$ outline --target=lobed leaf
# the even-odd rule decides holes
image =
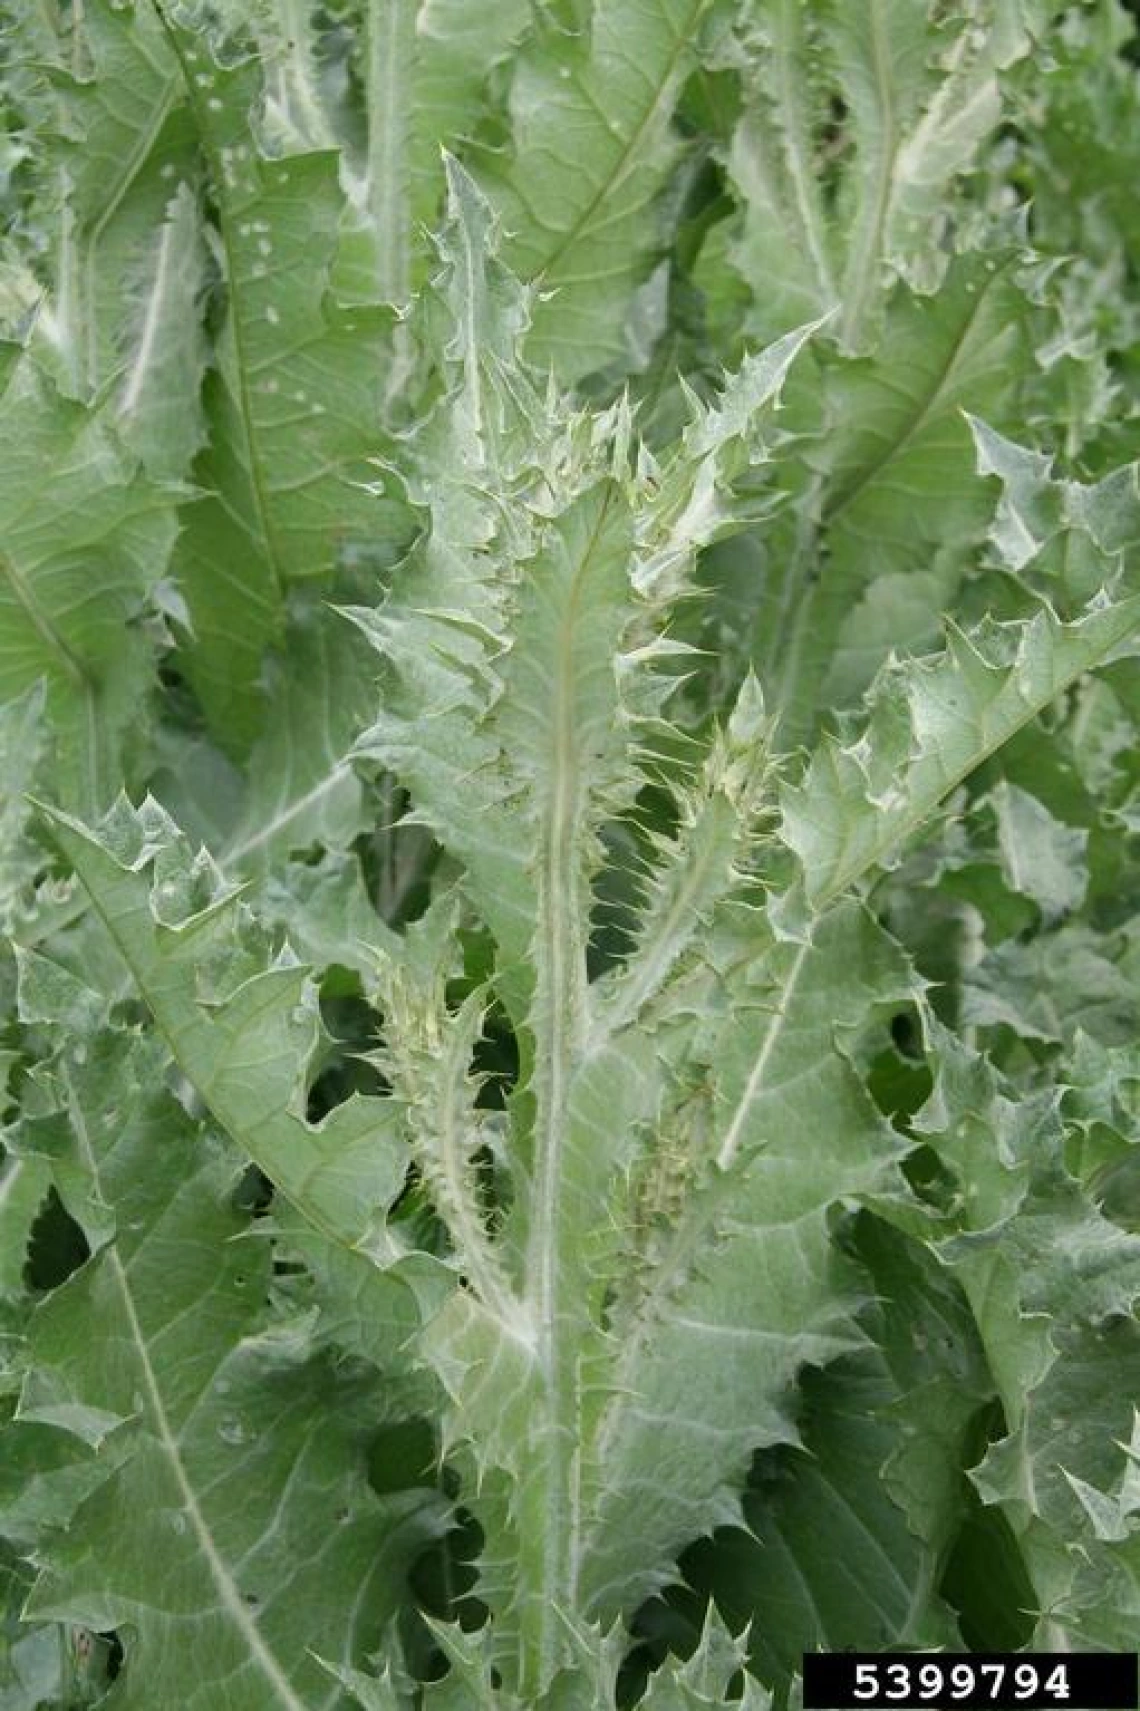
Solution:
[[[72,1032],[54,1067],[59,1111],[27,1119],[26,1145],[65,1149],[114,1228],[90,1260],[35,1310],[29,1327],[28,1368],[16,1421],[5,1434],[18,1453],[22,1433],[84,1433],[87,1418],[101,1416],[115,1439],[130,1434],[129,1453],[109,1456],[99,1484],[41,1545],[41,1570],[25,1607],[29,1619],[79,1622],[98,1632],[129,1626],[134,1642],[108,1702],[126,1707],[152,1704],[155,1693],[191,1706],[277,1707],[291,1711],[329,1700],[308,1644],[314,1629],[348,1662],[373,1644],[395,1608],[408,1562],[437,1526],[430,1495],[409,1491],[379,1500],[364,1480],[364,1444],[376,1418],[377,1393],[369,1379],[338,1374],[309,1345],[304,1328],[266,1325],[263,1304],[270,1280],[271,1252],[233,1208],[234,1154],[194,1126],[161,1083],[162,1046],[109,1032],[87,1043]]]
[[[51,838],[78,874],[173,1058],[223,1129],[324,1234],[343,1246],[366,1246],[373,1223],[398,1194],[403,1182],[404,1162],[394,1131],[396,1113],[390,1104],[356,1095],[315,1126],[304,1117],[305,1073],[317,1041],[318,1017],[308,972],[286,956],[273,957],[234,890],[227,890],[206,852],[194,859],[159,806],[149,800],[137,811],[120,800],[96,834],[57,810],[42,809]]]
[[[154,672],[154,643],[143,622],[151,596],[170,559],[177,529],[174,495],[155,484],[116,435],[105,410],[92,410],[64,396],[29,357],[15,364],[0,400],[0,440],[6,448],[0,487],[0,701],[16,700],[43,679],[56,749],[56,786],[61,801],[85,812],[100,812],[135,765],[135,728]],[[50,490],[50,508],[39,501]]]
[[[174,567],[189,609],[188,673],[218,740],[234,754],[246,753],[266,717],[259,681],[263,654],[269,646],[284,647],[291,588],[296,583],[331,579],[353,550],[365,550],[373,564],[394,556],[412,531],[400,499],[385,502],[370,492],[371,460],[380,448],[382,378],[391,316],[376,303],[338,303],[330,284],[345,206],[333,151],[293,153],[271,158],[262,153],[249,119],[260,85],[256,60],[221,65],[205,33],[167,23],[208,167],[218,214],[218,257],[226,299],[226,319],[205,398],[209,441],[193,472],[204,496],[186,511]]]
[[[829,735],[813,756],[801,783],[783,791],[783,836],[803,864],[806,892],[812,907],[821,908],[887,858],[928,818],[946,794],[1080,677],[1130,642],[1140,620],[1140,602],[1134,597],[1094,603],[1083,616],[1065,625],[1046,608],[1029,621],[984,626],[972,636],[952,628],[945,655],[907,665],[888,665],[871,691],[866,731],[847,743]]]
[[[533,360],[568,382],[623,358],[622,327],[633,294],[662,244],[657,204],[681,150],[670,123],[683,79],[695,63],[694,47],[711,0],[596,0],[580,38],[550,25],[520,51],[509,92],[513,160],[487,163],[479,177],[512,237],[505,253],[510,267],[542,291],[528,347]]]

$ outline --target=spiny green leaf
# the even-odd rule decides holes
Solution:
[[[751,1661],[763,1680],[786,1692],[806,1652],[866,1644],[870,1639],[887,1648],[958,1646],[961,1635],[937,1588],[947,1549],[961,1523],[963,1474],[972,1419],[993,1391],[964,1297],[929,1254],[879,1221],[865,1218],[856,1225],[853,1248],[870,1269],[878,1297],[861,1318],[872,1340],[870,1347],[803,1376],[802,1448],[766,1451],[757,1458],[743,1503],[748,1532],[724,1533],[686,1553],[686,1576],[711,1593],[734,1627],[752,1620]]]
[[[874,342],[891,276],[900,274],[925,293],[941,282],[951,244],[937,241],[962,218],[954,192],[1000,118],[999,73],[1032,49],[1032,32],[1044,22],[998,0],[939,9],[916,0],[873,0],[859,17],[838,3],[813,8],[767,0],[746,21],[750,97],[730,150],[729,167],[743,207],[743,223],[730,253],[743,278],[754,286],[749,330],[762,340],[839,304],[839,338],[845,350],[862,353]],[[832,164],[828,100],[837,96],[843,103],[842,149]]]
[[[1036,1644],[1071,1643],[1079,1634],[1093,1585],[1105,1590],[1115,1571],[1110,1556],[1086,1548],[1105,1516],[1093,1499],[1091,1514],[1074,1479],[1104,1492],[1125,1473],[1127,1458],[1119,1443],[1130,1431],[1132,1379],[1140,1355],[1133,1310],[1140,1293],[1140,1241],[1105,1217],[1066,1167],[1056,1096],[1011,1099],[992,1069],[942,1029],[927,1023],[939,1066],[934,1095],[916,1125],[958,1177],[962,1191],[950,1208],[938,1251],[966,1289],[1003,1404],[1009,1434],[993,1445],[972,1477],[986,1502],[1001,1501],[1014,1528],[1039,1602]]]
[[[513,158],[503,168],[492,162],[479,173],[511,236],[506,259],[517,273],[540,288],[546,300],[537,308],[529,348],[534,360],[568,382],[623,357],[622,326],[636,284],[645,275],[661,243],[656,204],[681,149],[670,122],[681,84],[695,60],[694,47],[711,0],[652,0],[632,5],[625,0],[595,0],[581,40],[549,28],[524,48],[516,61],[509,99]]]
[[[437,0],[425,11],[412,0],[366,0],[359,48],[365,86],[368,129],[366,152],[357,173],[353,196],[369,216],[367,234],[375,255],[377,296],[393,304],[405,304],[413,284],[421,286],[428,267],[422,231],[434,225],[444,187],[440,158],[441,144],[453,148],[477,130],[487,104],[488,80],[516,52],[533,19],[527,0],[492,0],[474,13],[464,0]]]
[[[193,472],[205,495],[186,511],[174,569],[187,598],[192,634],[186,653],[191,678],[219,741],[233,753],[245,753],[267,714],[258,680],[266,647],[283,643],[290,584],[328,579],[353,551],[365,552],[373,565],[393,556],[410,531],[403,504],[374,496],[370,461],[380,449],[381,392],[391,315],[374,303],[338,304],[329,286],[345,204],[334,152],[305,152],[270,158],[263,154],[250,117],[260,84],[255,62],[220,65],[205,34],[168,25],[205,153],[218,212],[218,250],[226,296],[226,320],[207,394],[209,443]]]
[[[307,1711],[321,1682],[307,1645],[314,1623],[348,1662],[373,1643],[399,1598],[403,1569],[434,1526],[422,1491],[377,1500],[363,1478],[363,1443],[378,1402],[370,1381],[338,1376],[308,1349],[305,1330],[264,1323],[271,1254],[231,1206],[234,1155],[195,1128],[161,1084],[162,1051],[150,1043],[105,1033],[87,1049],[71,1035],[57,1062],[57,1081],[77,1166],[116,1223],[113,1237],[34,1313],[29,1335],[29,1370],[13,1435],[46,1418],[65,1431],[69,1418],[94,1409],[130,1424],[131,1450],[80,1505],[65,1531],[47,1536],[27,1615],[131,1631],[113,1700],[124,1708],[152,1705],[156,1696],[193,1706],[216,1705],[220,1692],[236,1708]]]
[[[392,1105],[357,1095],[314,1126],[304,1118],[305,1073],[317,1041],[318,1017],[307,971],[287,957],[273,955],[234,890],[226,890],[206,852],[194,859],[159,806],[149,799],[137,812],[121,799],[95,834],[67,815],[44,809],[50,836],[75,867],[170,1052],[222,1127],[324,1234],[341,1244],[366,1246],[373,1223],[399,1192],[405,1170]]]
[[[1091,483],[1055,478],[1052,459],[1010,441],[982,421],[967,417],[975,440],[978,474],[998,476],[1004,488],[989,535],[1004,564],[1018,573],[1037,560],[1045,573],[1052,572],[1069,600],[1089,598],[1105,580],[1105,568],[1119,563],[1121,555],[1140,541],[1140,467],[1134,463],[1118,469]]]
[[[864,732],[845,743],[829,735],[813,756],[802,782],[783,791],[783,836],[803,864],[807,897],[819,909],[894,855],[950,790],[1080,677],[1128,643],[1140,625],[1140,596],[1098,602],[1073,623],[1063,624],[1046,608],[1029,621],[982,626],[972,635],[951,629],[946,653],[935,658],[885,667],[868,697],[870,711]]]
[[[650,1711],[697,1711],[728,1702],[728,1692],[745,1661],[746,1645],[725,1628],[716,1611],[711,1607],[696,1650],[683,1663],[671,1657],[651,1676],[646,1694],[640,1702]],[[770,1711],[771,1697],[754,1679],[744,1675],[742,1698],[732,1702],[742,1704],[743,1711]]]
[[[862,1341],[853,1318],[859,1303],[858,1278],[832,1247],[827,1221],[834,1202],[888,1189],[902,1145],[881,1122],[836,1041],[837,1030],[861,1027],[872,1008],[910,993],[914,977],[894,948],[855,907],[822,922],[814,941],[757,940],[729,985],[724,1006],[699,1048],[700,1061],[715,1068],[718,1097],[697,1101],[689,1132],[663,1115],[659,1146],[678,1146],[688,1157],[676,1197],[634,1243],[608,1315],[612,1345],[604,1400],[583,1478],[588,1501],[581,1569],[582,1596],[601,1612],[626,1607],[661,1584],[670,1559],[694,1533],[739,1518],[739,1483],[752,1452],[763,1444],[797,1442],[792,1396],[795,1374],[804,1364],[821,1364]],[[832,1116],[821,1127],[800,1090],[812,1086]]]
[[[488,0],[127,0],[126,5],[14,5],[0,26],[0,406],[11,488],[0,578],[0,912],[0,1119],[0,1693],[18,1704],[552,1711],[794,1704],[799,1650],[839,1645],[1128,1647],[1140,1622],[1135,1320],[1140,1294],[1135,881],[1128,833],[1140,824],[1135,385],[1140,322],[1128,295],[1136,44],[1118,0],[1051,10],[1039,0]],[[32,843],[23,791],[51,798],[45,843]]]
[[[0,493],[0,701],[15,700],[43,678],[56,749],[56,792],[64,804],[87,811],[102,811],[133,768],[135,731],[153,673],[154,641],[144,624],[149,601],[171,555],[177,527],[174,496],[155,485],[115,435],[104,410],[95,411],[62,396],[30,358],[18,362],[0,401],[0,441],[5,447]],[[38,501],[50,491],[50,506]]]
[[[893,646],[919,652],[937,639],[935,615],[949,604],[990,518],[990,501],[978,482],[963,407],[1003,420],[1015,406],[1029,362],[1026,294],[1016,256],[966,255],[955,259],[936,298],[916,297],[901,287],[888,300],[881,347],[858,360],[843,360],[819,345],[818,403],[812,400],[803,454],[790,468],[793,507],[780,524],[780,549],[765,580],[753,654],[781,714],[784,741],[792,743],[812,729],[820,705],[850,705]],[[807,405],[806,388],[800,386],[792,406],[802,419]]]
[[[197,348],[199,310],[194,298],[202,277],[188,212],[168,227],[154,264],[154,238],[169,216],[172,197],[196,178],[192,125],[182,99],[178,70],[152,5],[99,6],[60,17],[54,8],[17,8],[6,16],[15,48],[39,74],[29,120],[36,133],[50,290],[33,330],[34,343],[70,395],[89,399],[138,361],[139,284],[142,277],[144,343],[149,329],[148,369],[158,365],[188,384],[179,398],[182,420],[167,420],[174,436],[166,447],[150,442],[147,455],[170,464],[195,427],[200,360]],[[173,291],[188,312],[179,326],[165,313]],[[180,277],[170,271],[177,257]]]

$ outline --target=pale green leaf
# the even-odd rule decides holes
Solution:
[[[149,800],[138,812],[120,800],[96,834],[67,816],[45,810],[52,839],[72,863],[175,1060],[221,1126],[319,1230],[344,1245],[366,1244],[372,1224],[400,1191],[405,1166],[395,1129],[394,1106],[358,1095],[335,1109],[317,1126],[304,1118],[305,1075],[319,1036],[315,995],[305,969],[287,956],[274,956],[234,890],[226,890],[209,856],[193,857],[159,806]]]
[[[183,183],[169,202],[157,241],[136,286],[135,320],[125,341],[123,370],[116,401],[117,424],[122,437],[153,477],[173,480],[184,478],[205,434],[199,398],[208,354],[201,302],[206,284],[207,256],[200,214],[189,188]]]
[[[155,8],[97,6],[62,16],[54,6],[9,9],[5,23],[14,34],[13,48],[41,73],[30,121],[36,132],[49,291],[33,328],[33,344],[71,395],[87,399],[138,367],[141,346],[149,346],[143,363],[148,373],[155,364],[187,388],[166,404],[170,443],[146,445],[147,456],[170,469],[195,434],[200,356],[196,291],[201,282],[190,200],[165,233],[165,280],[161,236],[172,199],[195,175],[193,130],[184,104],[176,61],[166,45]],[[188,312],[181,326],[172,324],[170,310],[180,294]],[[183,271],[178,279],[169,270],[176,258]]]
[[[872,0],[858,16],[838,3],[809,8],[792,0],[764,0],[748,17],[746,72],[749,96],[728,154],[728,168],[744,213],[730,250],[733,265],[752,290],[748,330],[762,340],[838,305],[840,342],[847,351],[864,352],[877,341],[887,290],[899,274],[924,293],[942,282],[955,220],[963,221],[957,189],[1001,117],[1000,71],[1032,48],[1032,37],[1026,28],[994,28],[999,11],[1011,23],[1010,7],[966,2],[939,10],[921,0]],[[835,147],[829,97],[843,101],[841,148]]]
[[[657,204],[682,147],[670,122],[683,79],[695,64],[695,45],[711,0],[595,0],[580,38],[549,26],[524,47],[514,66],[509,100],[512,159],[484,167],[479,175],[511,235],[506,255],[511,268],[543,292],[528,347],[535,361],[569,382],[623,357],[622,326],[636,286],[646,274],[665,240]]]
[[[354,739],[375,709],[375,656],[338,613],[299,592],[289,600],[289,621],[282,648],[267,653],[263,671],[268,721],[250,756],[242,813],[217,852],[224,867],[235,872],[264,871],[276,856],[321,845],[330,852],[344,850],[370,824],[365,791],[348,758]]]
[[[856,361],[842,361],[820,347],[819,403],[812,402],[811,437],[791,471],[794,511],[784,523],[762,593],[753,657],[781,715],[784,740],[792,743],[812,730],[821,705],[851,705],[893,647],[923,651],[937,640],[936,615],[950,605],[991,516],[991,502],[978,480],[964,407],[1002,419],[1015,405],[1028,361],[1027,307],[1014,256],[957,258],[936,298],[915,297],[900,288],[888,301],[881,349]],[[798,391],[797,413],[804,411],[808,395]]]
[[[1041,909],[1044,921],[1051,922],[1080,906],[1088,887],[1087,847],[1089,834],[1082,828],[1068,826],[1051,814],[1036,798],[1015,785],[1003,782],[991,792],[990,799],[997,819],[998,841],[1004,876],[1010,888],[1033,899]]]
[[[24,1272],[33,1225],[50,1186],[50,1178],[45,1161],[40,1158],[28,1158],[6,1154],[0,1162],[0,1299],[19,1299],[25,1292]]]
[[[999,477],[1003,489],[989,534],[1002,562],[1017,573],[1039,560],[1042,570],[1057,577],[1068,597],[1089,597],[1104,580],[1105,565],[1119,564],[1121,555],[1140,540],[1140,464],[1128,464],[1091,483],[1055,478],[1052,459],[1008,440],[982,421],[968,418],[976,445],[978,474]]]
[[[1101,601],[1072,623],[1062,624],[1046,609],[1024,623],[990,624],[969,635],[951,629],[946,653],[935,658],[887,666],[871,691],[866,729],[850,742],[828,736],[813,757],[802,782],[783,791],[783,836],[802,862],[808,899],[818,909],[894,855],[951,790],[1082,675],[1108,659],[1140,627],[1140,599],[1131,596],[1115,604]]]
[[[770,1451],[758,1457],[743,1505],[749,1533],[732,1531],[686,1554],[687,1573],[700,1585],[709,1587],[734,1628],[751,1622],[751,1662],[760,1677],[784,1693],[800,1669],[803,1652],[875,1645],[888,1649],[958,1647],[962,1637],[938,1590],[946,1554],[961,1522],[963,1473],[972,1420],[993,1389],[963,1295],[930,1255],[875,1220],[860,1221],[854,1244],[880,1295],[861,1321],[874,1339],[871,1348],[803,1376],[802,1448]]]
[[[0,837],[0,931],[11,932],[23,894],[34,879],[38,863],[35,847],[28,831],[29,810],[24,796],[31,790],[45,758],[47,732],[44,723],[45,687],[42,681],[0,707]]]
[[[1102,1508],[1081,1498],[1080,1481],[1104,1494],[1125,1476],[1135,1371],[1140,1352],[1133,1311],[1140,1296],[1140,1240],[1106,1218],[1065,1166],[1062,1129],[1053,1095],[1012,1100],[990,1067],[939,1028],[930,1029],[939,1067],[934,1096],[916,1121],[920,1132],[953,1170],[963,1189],[950,1209],[939,1250],[966,1290],[1004,1406],[1008,1434],[992,1445],[972,1478],[986,1502],[1001,1501],[1016,1533],[1038,1599],[1037,1645],[1070,1645],[1081,1632],[1083,1607],[1095,1585],[1102,1596],[1113,1572],[1111,1555],[1091,1547],[1106,1518]]]
[[[728,1702],[728,1691],[743,1666],[746,1648],[743,1642],[726,1630],[715,1609],[711,1608],[696,1650],[683,1663],[671,1658],[651,1676],[646,1694],[640,1702],[649,1711],[700,1711],[704,1708],[723,1705]],[[753,1678],[744,1675],[742,1697],[731,1702],[740,1704],[744,1711],[770,1711],[771,1697]]]
[[[66,1530],[45,1540],[27,1615],[131,1631],[115,1698],[122,1707],[151,1706],[156,1697],[190,1706],[217,1705],[220,1693],[236,1711],[309,1711],[322,1689],[310,1642],[349,1661],[372,1642],[400,1598],[403,1569],[433,1528],[423,1492],[377,1500],[361,1477],[361,1446],[375,1415],[376,1395],[368,1381],[336,1376],[326,1360],[310,1355],[305,1336],[264,1323],[271,1254],[232,1207],[233,1157],[190,1123],[154,1074],[163,1054],[152,1044],[106,1034],[81,1058],[78,1043],[64,1047],[57,1075],[78,1166],[115,1219],[116,1233],[91,1261],[36,1309],[29,1332],[30,1372],[18,1419],[43,1418],[46,1397],[132,1421],[130,1452],[78,1509]]]
[[[152,593],[168,564],[177,531],[174,496],[152,483],[112,430],[106,415],[63,397],[28,357],[17,364],[0,399],[0,441],[5,447],[0,490],[0,703],[23,695],[42,678],[56,749],[55,792],[64,803],[84,811],[102,811],[132,767],[136,729],[153,674],[154,642],[144,623]]]
[[[860,1301],[858,1276],[831,1245],[828,1213],[834,1202],[889,1188],[902,1145],[879,1118],[836,1040],[839,1030],[860,1027],[875,1004],[901,1000],[912,989],[913,975],[895,947],[854,907],[833,914],[814,937],[795,942],[757,936],[729,989],[728,1012],[712,1025],[700,1056],[716,1069],[718,1094],[690,1101],[687,1133],[675,1114],[657,1146],[678,1148],[670,1194],[629,1210],[641,1222],[609,1315],[613,1365],[592,1448],[581,1570],[582,1595],[601,1612],[626,1607],[661,1584],[669,1560],[690,1537],[739,1516],[739,1488],[753,1451],[764,1444],[797,1442],[793,1383],[801,1365],[823,1363],[862,1342],[854,1317]]]
[[[475,12],[462,0],[364,0],[360,44],[367,119],[367,146],[353,183],[353,197],[368,218],[367,234],[375,255],[375,294],[392,305],[406,303],[412,286],[423,284],[427,259],[422,232],[436,221],[444,188],[440,146],[454,148],[476,130],[487,102],[487,86],[493,74],[516,52],[533,19],[528,0],[490,0]]]
[[[192,634],[186,649],[187,669],[218,740],[233,754],[246,752],[269,714],[259,680],[264,650],[284,641],[288,591],[294,582],[326,579],[356,551],[376,565],[391,559],[411,530],[403,504],[375,495],[372,460],[381,449],[380,410],[391,314],[374,304],[340,305],[329,288],[346,201],[338,183],[336,155],[328,151],[265,157],[252,126],[251,111],[260,91],[256,62],[220,65],[205,34],[171,28],[217,203],[219,260],[226,294],[226,317],[206,397],[209,443],[193,472],[206,494],[186,511],[174,567],[188,604]]]
[[[962,990],[962,1021],[978,1027],[1012,1027],[1022,1038],[1070,1043],[1079,1029],[1109,1045],[1122,1045],[1134,1039],[1140,1018],[1134,977],[1120,963],[1124,945],[1075,922],[1022,943],[1014,938],[991,948],[967,974]]]

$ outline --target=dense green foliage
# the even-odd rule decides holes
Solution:
[[[1114,0],[2,0],[0,436],[0,1711],[603,1711],[795,1704],[801,1652],[815,1648],[1132,1648],[1140,1631],[1140,869],[1140,391],[1140,48]]]

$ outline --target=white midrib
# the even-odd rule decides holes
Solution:
[[[578,1044],[579,1007],[575,1001],[577,990],[585,985],[584,967],[573,965],[581,960],[581,925],[574,912],[575,813],[579,782],[573,715],[574,632],[582,570],[589,564],[607,512],[603,505],[574,577],[560,639],[561,655],[552,694],[553,754],[553,787],[544,831],[543,874],[539,903],[544,966],[549,970],[547,985],[548,1001],[541,1009],[546,1019],[546,1037],[537,1043],[549,1069],[538,1122],[536,1217],[528,1254],[528,1275],[537,1281],[539,1324],[548,1330],[555,1301],[559,1263],[557,1206],[562,1167],[570,1061]]]
[[[464,367],[466,388],[471,402],[474,432],[481,440],[483,431],[482,386],[480,364],[480,349],[475,305],[481,301],[480,290],[482,282],[476,270],[475,259],[465,227],[463,241],[464,263],[466,279],[464,302],[465,334]]]
[[[174,102],[176,79],[171,76],[147,123],[122,167],[119,177],[90,232],[85,262],[86,290],[86,376],[88,384],[93,387],[98,383],[98,323],[96,312],[99,247],[112,220],[149,157]]]
[[[291,111],[296,129],[309,147],[320,149],[336,146],[318,91],[309,17],[313,7],[304,0],[277,0],[279,36],[289,45],[278,74],[285,97],[284,104]]]
[[[147,306],[142,333],[135,360],[122,395],[121,413],[127,417],[137,408],[152,361],[161,323],[163,305],[169,281],[170,259],[173,246],[174,221],[168,219],[163,226],[154,281]]]
[[[874,187],[869,206],[864,213],[849,260],[843,285],[844,304],[840,332],[842,342],[847,346],[854,346],[860,337],[868,302],[873,289],[894,187],[894,173],[899,142],[893,90],[880,0],[870,0],[870,35],[875,77],[883,123],[883,135]]]
[[[4,1162],[4,1167],[0,1174],[0,1210],[1,1212],[15,1191],[20,1180],[28,1168],[27,1161],[18,1157],[9,1157]]]
[[[552,787],[543,835],[542,878],[539,888],[540,931],[546,979],[539,982],[539,1011],[544,1023],[544,1037],[536,1040],[536,1053],[549,1069],[539,1093],[536,1117],[535,1204],[526,1264],[542,1366],[547,1413],[542,1448],[547,1488],[542,1586],[539,1590],[538,1669],[542,1685],[552,1677],[573,1594],[574,1565],[578,1560],[582,1517],[576,1455],[566,1447],[577,1418],[576,1396],[565,1396],[565,1333],[559,1298],[563,1259],[558,1197],[563,1178],[571,1070],[584,1042],[580,1037],[586,973],[582,926],[575,907],[576,823],[580,782],[574,712],[575,633],[583,574],[593,558],[609,510],[603,502],[574,572],[561,627],[557,668],[552,689]]]
[[[751,1110],[762,1089],[773,1053],[782,1036],[790,1002],[809,952],[812,948],[810,938],[800,944],[790,967],[769,1028],[727,1129],[718,1156],[718,1164],[722,1171],[728,1171],[734,1160]]]
[[[824,302],[831,303],[836,299],[836,289],[831,265],[823,240],[815,179],[805,159],[802,118],[788,37],[789,31],[798,29],[799,0],[783,0],[784,28],[779,31],[773,55],[785,141],[785,156],[802,233],[813,263]]]
[[[410,288],[408,262],[407,166],[404,160],[401,127],[405,123],[407,84],[412,72],[399,50],[405,11],[411,0],[370,0],[367,14],[369,135],[368,192],[376,232],[380,298],[396,305],[404,304]]]
[[[172,1427],[135,1304],[128,1274],[114,1238],[103,1252],[119,1293],[149,1405],[151,1422],[174,1479],[192,1533],[214,1585],[224,1613],[240,1633],[250,1655],[273,1690],[283,1711],[311,1711],[309,1707],[298,1697],[256,1625],[215,1542],[183,1463],[176,1433]],[[97,1192],[103,1199],[98,1162],[78,1099],[70,1100],[73,1126]]]
[[[956,121],[960,124],[968,111],[998,99],[997,77],[992,70],[980,77],[971,92],[963,96],[961,81],[968,54],[978,47],[971,30],[963,29],[942,66],[942,80],[928,107],[897,154],[901,169],[909,161],[920,162],[943,127]],[[917,182],[917,177],[912,166],[909,176]]]
[[[60,206],[57,268],[56,319],[67,364],[69,382],[76,390],[81,386],[85,344],[81,320],[82,294],[79,281],[80,263],[75,227],[75,218],[70,199],[70,181],[65,168],[61,169],[59,186]]]
[[[578,1528],[577,1517],[568,1516],[563,1505],[568,1494],[561,1489],[563,1403],[558,1290],[562,1260],[558,1213],[558,1200],[565,1146],[565,1112],[568,1089],[570,1033],[573,1026],[570,959],[575,953],[577,941],[570,906],[573,878],[567,856],[574,820],[575,768],[564,672],[559,674],[555,703],[556,741],[555,789],[546,835],[546,896],[538,897],[546,925],[545,959],[550,972],[549,1002],[546,1007],[548,1035],[539,1047],[545,1051],[549,1072],[541,1104],[546,1107],[539,1131],[537,1215],[529,1269],[537,1281],[536,1318],[549,1414],[542,1454],[555,1465],[550,1469],[544,1547],[540,1650],[543,1678],[552,1673],[547,1662],[554,1645],[568,1530],[573,1558]]]
[[[341,758],[317,784],[279,810],[272,818],[260,825],[257,831],[225,851],[221,859],[223,866],[239,862],[246,855],[270,842],[278,832],[333,790],[341,780],[351,775],[353,768],[348,758]]]
[[[699,1213],[696,1219],[682,1217],[674,1228],[666,1254],[655,1271],[638,1314],[638,1323],[624,1343],[612,1383],[616,1406],[607,1409],[596,1437],[595,1462],[603,1466],[617,1441],[626,1417],[626,1407],[637,1394],[633,1369],[656,1317],[657,1304],[667,1299],[672,1288],[690,1266],[706,1234],[707,1225]],[[744,1126],[755,1100],[760,1096],[771,1059],[784,1027],[790,1002],[812,946],[810,939],[801,944],[790,967],[773,1018],[726,1133],[718,1158],[722,1172],[729,1168],[737,1152]],[[589,1540],[582,1541],[581,1557],[589,1555]],[[602,1507],[595,1501],[595,1514]]]

